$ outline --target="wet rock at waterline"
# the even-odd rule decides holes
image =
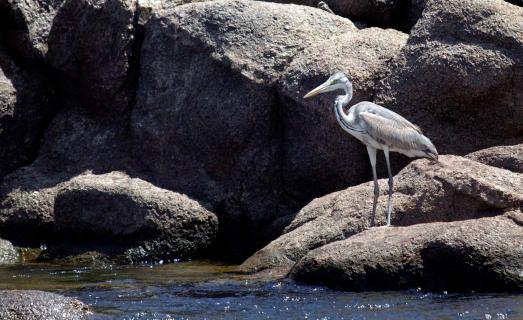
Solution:
[[[467,155],[466,157],[473,160],[489,165],[509,170],[515,172],[523,173],[523,143],[518,145],[504,146],[499,146],[477,151]]]
[[[0,265],[7,264],[11,264],[17,262],[19,257],[18,253],[14,246],[13,247],[12,243],[6,240],[0,238]]]
[[[194,201],[183,195],[156,187],[149,183],[137,178],[132,178],[120,172],[97,175],[86,173],[43,190],[32,191],[13,190],[7,195],[10,203],[0,210],[1,230],[14,229],[19,231],[25,228],[42,233],[42,237],[49,240],[47,257],[74,255],[88,251],[97,251],[117,260],[130,261],[157,260],[175,258],[189,258],[197,255],[208,248],[217,233],[217,217]],[[24,218],[20,219],[20,214],[27,214]],[[40,202],[47,205],[33,205]],[[37,230],[41,225],[43,230]]]
[[[422,224],[405,227],[377,228],[365,231],[344,240],[331,243],[310,252],[295,265],[290,274],[292,279],[312,284],[321,284],[349,290],[374,290],[403,289],[417,287],[429,290],[490,291],[523,291],[523,227],[507,216],[471,220]]]
[[[5,320],[41,320],[45,319],[62,320],[88,320],[91,313],[86,305],[76,299],[66,297],[54,293],[32,290],[0,290],[0,319]]]
[[[392,219],[392,225],[409,225],[440,221],[451,221],[477,218],[502,214],[505,210],[523,205],[523,175],[509,171],[489,166],[460,157],[442,155],[438,164],[424,159],[414,161],[395,176]],[[289,268],[311,250],[332,242],[344,239],[362,231],[366,228],[372,210],[373,194],[373,184],[370,182],[316,199],[302,209],[285,229],[285,233],[257,252],[243,263],[240,268],[245,272],[254,272],[269,268],[286,266]],[[377,224],[383,224],[386,213],[387,193],[388,187],[386,178],[379,181],[381,191],[377,209]]]
[[[136,261],[150,258],[159,259],[192,257],[207,249],[217,232],[218,222],[216,216],[196,202],[183,195],[163,189],[137,178],[130,178],[125,174],[113,172],[105,175],[82,175],[72,179],[58,193],[55,200],[55,227],[58,232],[73,238],[78,237],[84,242],[90,240],[123,242],[127,246],[132,246],[122,254],[129,260]]]

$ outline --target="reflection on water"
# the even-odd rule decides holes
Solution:
[[[428,293],[417,290],[406,292],[390,292],[352,293],[335,291],[319,287],[303,286],[291,282],[274,279],[259,279],[233,273],[235,267],[201,261],[150,266],[121,266],[98,269],[65,267],[52,265],[30,264],[0,268],[0,289],[36,289],[53,291],[78,298],[89,305],[96,314],[93,319],[488,319],[523,319],[523,295],[495,294],[462,294]]]

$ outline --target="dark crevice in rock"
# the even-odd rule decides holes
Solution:
[[[515,5],[522,7],[523,7],[523,0],[504,0],[504,1],[512,4]]]
[[[6,76],[12,80],[18,77],[26,77],[31,83],[30,85],[35,86],[38,92],[34,94],[39,96],[40,102],[45,110],[38,110],[41,117],[36,124],[31,126],[36,133],[27,154],[20,153],[18,157],[20,161],[16,166],[10,167],[0,172],[2,177],[12,172],[18,168],[28,165],[34,162],[43,143],[45,133],[55,115],[60,111],[62,104],[61,99],[62,95],[59,89],[57,77],[55,73],[44,60],[36,49],[26,44],[30,42],[27,28],[17,15],[13,12],[8,3],[2,3],[0,6],[0,50],[4,50],[6,59],[12,61],[3,61],[0,56],[0,67],[5,72]],[[17,119],[17,113],[27,111],[20,108],[15,107],[15,113],[13,117]],[[17,88],[17,81],[13,81],[13,85]],[[16,91],[24,94],[22,89]],[[16,38],[22,35],[23,39]]]

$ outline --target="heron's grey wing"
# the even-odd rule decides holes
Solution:
[[[395,117],[385,117],[380,114],[366,111],[361,111],[359,116],[368,134],[374,139],[380,143],[388,146],[393,149],[410,150],[423,150],[427,148],[426,143],[426,138],[420,133],[419,128],[415,126],[402,117],[404,121],[396,119]]]
[[[392,120],[399,125],[406,127],[410,127],[419,133],[423,134],[420,128],[416,125],[412,123],[400,115],[392,111],[374,103],[370,102],[361,102],[360,112],[366,112],[380,116],[386,119]]]

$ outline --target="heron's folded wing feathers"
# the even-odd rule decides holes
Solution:
[[[418,127],[409,122],[405,119],[388,118],[378,114],[365,111],[359,114],[368,134],[377,141],[392,148],[406,150],[423,150],[425,147],[421,132]]]

